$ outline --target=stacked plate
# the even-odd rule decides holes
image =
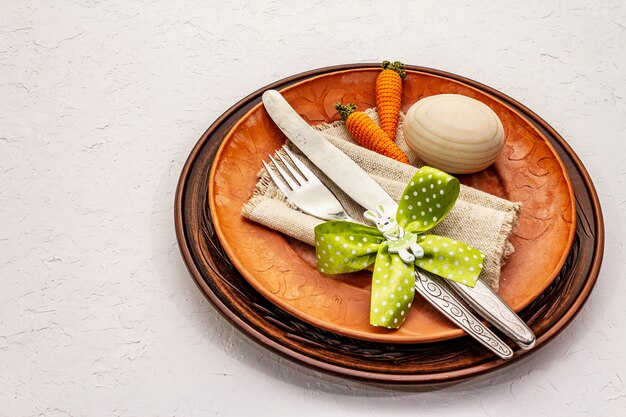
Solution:
[[[506,148],[493,166],[479,173],[460,177],[462,183],[510,200],[523,202],[522,217],[510,240],[516,249],[502,270],[499,294],[518,312],[538,337],[535,349],[527,351],[517,349],[513,360],[502,361],[478,345],[425,303],[416,299],[413,309],[417,310],[398,332],[368,326],[369,278],[365,273],[341,280],[316,272],[313,249],[241,217],[241,206],[250,198],[262,160],[286,141],[260,105],[262,91],[277,89],[311,125],[337,120],[334,104],[339,101],[356,103],[359,109],[374,107],[374,81],[380,70],[378,65],[360,64],[318,69],[279,81],[244,98],[225,113],[205,132],[191,153],[181,174],[175,202],[175,219],[180,249],[194,280],[214,306],[238,328],[259,343],[306,366],[352,378],[382,382],[429,384],[455,381],[491,371],[526,357],[550,340],[572,320],[588,296],[599,272],[603,249],[603,224],[598,199],[588,174],[565,140],[542,119],[518,102],[493,89],[457,75],[408,65],[403,94],[403,112],[422,97],[449,92],[472,97],[490,106],[502,120],[507,137]]]

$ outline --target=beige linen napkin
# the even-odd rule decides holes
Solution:
[[[481,280],[496,291],[498,287],[501,267],[513,251],[513,247],[508,241],[508,237],[516,224],[521,210],[521,204],[511,202],[466,186],[461,185],[460,195],[454,207],[445,219],[429,232],[449,237],[466,243],[482,251],[485,255],[484,269],[480,276]],[[401,115],[396,142],[407,155],[413,165],[404,164],[366,149],[354,143],[343,122],[320,125],[313,127],[333,144],[353,159],[385,189],[394,200],[398,201],[408,182],[423,163],[407,146],[402,133],[403,115]],[[259,174],[260,178],[250,199],[242,208],[242,216],[314,246],[314,227],[323,221],[302,212],[284,198],[263,169]],[[307,160],[302,156],[303,160],[337,196],[351,217],[365,224],[372,225],[361,216],[364,210],[340,190]],[[364,111],[378,124],[379,120],[375,108]],[[289,144],[292,151],[301,155],[293,145]]]

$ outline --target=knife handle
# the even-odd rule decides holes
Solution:
[[[447,282],[454,291],[458,295],[482,316],[513,340],[519,346],[524,349],[529,349],[533,347],[536,339],[534,333],[518,315],[501,299],[499,295],[486,285],[482,281],[478,280],[473,288],[468,286],[451,281]]]
[[[460,302],[442,285],[436,277],[431,277],[427,272],[416,270],[415,288],[425,299],[459,327],[502,359],[510,359],[513,355],[512,349],[486,327]]]

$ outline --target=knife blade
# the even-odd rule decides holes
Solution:
[[[269,90],[263,93],[262,99],[266,110],[272,119],[293,144],[297,147],[326,175],[348,195],[365,208],[374,208],[380,203],[393,210],[394,215],[398,204],[359,166],[350,158],[330,143],[318,132],[302,119],[280,93],[274,90]],[[479,321],[438,281],[425,274],[419,274],[416,283],[416,290],[452,321],[481,343],[490,349],[499,356],[506,359],[512,357],[513,353],[511,349]],[[471,297],[471,293],[459,292],[464,297]],[[463,317],[453,314],[458,311],[464,311]],[[434,294],[445,294],[443,303],[441,297],[434,296]],[[458,304],[463,310],[454,309]],[[469,317],[472,324],[467,326]],[[353,187],[357,182],[360,187]],[[515,334],[513,331],[506,334]]]
[[[382,203],[394,217],[398,206],[396,202],[353,160],[329,142],[318,132],[313,129],[291,106],[277,90],[266,90],[261,97],[266,110],[272,119],[280,129],[300,151],[341,189],[345,191],[352,199],[365,208],[373,208]],[[354,187],[354,184],[359,184],[359,187]]]

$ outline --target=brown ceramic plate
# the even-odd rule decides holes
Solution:
[[[261,93],[268,88],[281,89],[316,76],[342,71],[376,68],[376,64],[351,64],[310,71],[278,81],[251,94],[237,103],[212,124],[202,136],[190,154],[180,176],[175,199],[175,222],[177,237],[182,256],[195,282],[215,308],[238,329],[262,346],[308,367],[346,377],[376,382],[429,385],[465,379],[501,368],[535,352],[551,340],[570,323],[585,303],[596,281],[601,264],[604,244],[604,229],[599,201],[591,180],[582,163],[562,137],[535,113],[509,97],[484,85],[457,75],[427,68],[411,66],[410,70],[458,82],[462,86],[486,93],[517,112],[545,137],[556,151],[569,175],[576,200],[576,227],[573,244],[559,273],[549,286],[519,313],[537,336],[536,348],[527,351],[514,347],[515,356],[507,362],[497,358],[466,336],[438,342],[414,344],[382,343],[352,338],[324,330],[296,317],[269,301],[242,276],[223,249],[215,229],[208,199],[209,174],[219,148],[236,123],[260,102]]]
[[[209,202],[215,229],[226,254],[253,287],[272,302],[289,313],[318,327],[354,338],[395,343],[418,343],[444,340],[464,334],[421,298],[416,299],[404,325],[396,332],[369,325],[370,291],[371,274],[362,273],[340,278],[324,275],[316,270],[312,249],[292,241],[279,234],[240,216],[242,206],[250,197],[256,183],[262,160],[285,143],[285,138],[269,117],[262,105],[258,104],[242,117],[226,136],[215,158],[209,180]],[[511,241],[517,249],[502,272],[500,294],[511,307],[518,311],[527,305],[549,285],[562,267],[572,242],[575,226],[573,191],[565,169],[549,141],[526,119],[510,106],[486,92],[459,81],[419,71],[408,71],[405,78],[402,105],[404,112],[419,99],[433,94],[454,93],[472,97],[489,105],[501,118],[506,134],[506,148],[492,167],[475,175],[464,176],[461,182],[510,200],[523,202],[522,217]],[[339,117],[333,106],[338,102],[354,102],[362,109],[374,106],[374,82],[380,70],[375,68],[338,71],[312,77],[283,89],[282,94],[310,124],[336,121]]]

